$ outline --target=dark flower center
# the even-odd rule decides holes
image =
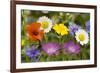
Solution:
[[[31,33],[33,33],[33,35],[37,35],[40,34],[36,31],[35,31]]]

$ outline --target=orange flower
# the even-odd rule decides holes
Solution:
[[[31,23],[31,24],[26,26],[26,30],[28,35],[30,39],[34,41],[39,40],[41,41],[42,40],[44,35],[44,31],[42,30],[40,30],[41,23],[40,25],[40,23],[36,23],[35,22]]]

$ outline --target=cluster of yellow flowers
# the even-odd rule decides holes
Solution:
[[[67,35],[69,30],[68,29],[64,24],[55,24],[53,27],[53,28],[59,35],[64,36],[62,35]]]

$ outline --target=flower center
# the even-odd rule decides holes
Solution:
[[[80,41],[84,41],[85,40],[85,36],[83,34],[79,34],[79,37]]]
[[[33,35],[38,35],[39,33],[35,31],[31,33],[33,33]]]
[[[73,47],[69,47],[69,49],[71,52],[75,52],[75,48]]]
[[[48,48],[48,53],[53,53],[54,52],[53,48]]]
[[[48,29],[48,22],[47,21],[43,21],[42,24],[42,28],[46,29],[47,27]]]

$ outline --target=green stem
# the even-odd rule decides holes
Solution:
[[[44,37],[46,44],[48,41],[48,36],[47,38],[46,33]]]
[[[59,45],[61,40],[59,36],[59,38]]]
[[[62,36],[59,36],[59,44],[62,44]]]

